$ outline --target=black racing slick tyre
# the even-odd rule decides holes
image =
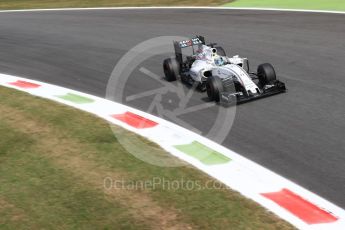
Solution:
[[[217,54],[220,56],[226,56],[226,54],[225,50],[221,47],[215,47],[217,51]]]
[[[210,100],[212,101],[219,102],[220,100],[220,94],[223,90],[223,85],[221,79],[217,76],[211,76],[207,78],[206,87],[207,94]]]
[[[163,68],[165,76],[165,79],[170,82],[176,80],[179,74],[180,70],[180,66],[178,62],[175,58],[167,58],[169,59],[165,59],[163,63]]]
[[[261,85],[265,85],[276,80],[276,74],[274,69],[272,65],[268,63],[266,63],[258,66],[257,73],[259,80],[259,81]]]

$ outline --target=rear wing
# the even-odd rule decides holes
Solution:
[[[183,48],[192,47],[195,45],[197,45],[201,44],[205,45],[205,38],[202,36],[198,35],[188,40],[178,41],[173,41],[175,53],[177,61],[181,64],[183,63],[182,50]]]

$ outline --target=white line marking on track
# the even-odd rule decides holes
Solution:
[[[9,13],[32,12],[55,11],[77,11],[100,10],[143,10],[176,9],[193,9],[200,10],[204,9],[211,10],[235,10],[258,11],[267,11],[294,12],[311,13],[315,13],[338,14],[345,14],[345,11],[320,10],[295,9],[270,8],[243,7],[212,7],[202,6],[198,7],[188,6],[180,7],[176,6],[168,7],[161,6],[159,7],[105,7],[83,8],[63,8],[41,9],[32,9],[10,10],[0,10],[0,13]]]

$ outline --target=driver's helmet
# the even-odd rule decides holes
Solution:
[[[225,64],[223,63],[225,63],[223,58],[222,57],[217,55],[218,56],[214,59],[214,63],[218,66],[221,66]]]

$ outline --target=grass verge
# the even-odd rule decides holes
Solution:
[[[255,7],[274,8],[297,9],[320,10],[326,10],[345,11],[345,0],[237,0],[229,3],[225,4],[225,6],[238,7]]]
[[[61,0],[57,1],[53,0],[47,0],[43,1],[39,0],[0,0],[0,9],[25,9],[60,8],[83,7],[110,7],[149,6],[218,6],[229,2],[229,0],[173,0],[130,0],[132,1],[124,0]]]
[[[34,97],[11,89],[0,87],[0,185],[0,229],[7,229],[163,229],[293,229],[293,227],[239,194],[226,188],[216,189],[203,187],[213,180],[192,167],[164,168],[149,165],[135,158],[123,149],[114,136],[108,123],[89,114],[43,99]],[[152,187],[133,186],[158,179],[167,181]],[[115,188],[103,183],[106,177],[122,182]],[[190,189],[184,189],[183,182],[188,180],[201,186]],[[118,131],[128,138],[133,138],[134,134],[117,127]],[[169,155],[155,145],[147,141],[148,146],[155,146],[156,154]],[[166,187],[166,182],[179,182],[179,188]]]

